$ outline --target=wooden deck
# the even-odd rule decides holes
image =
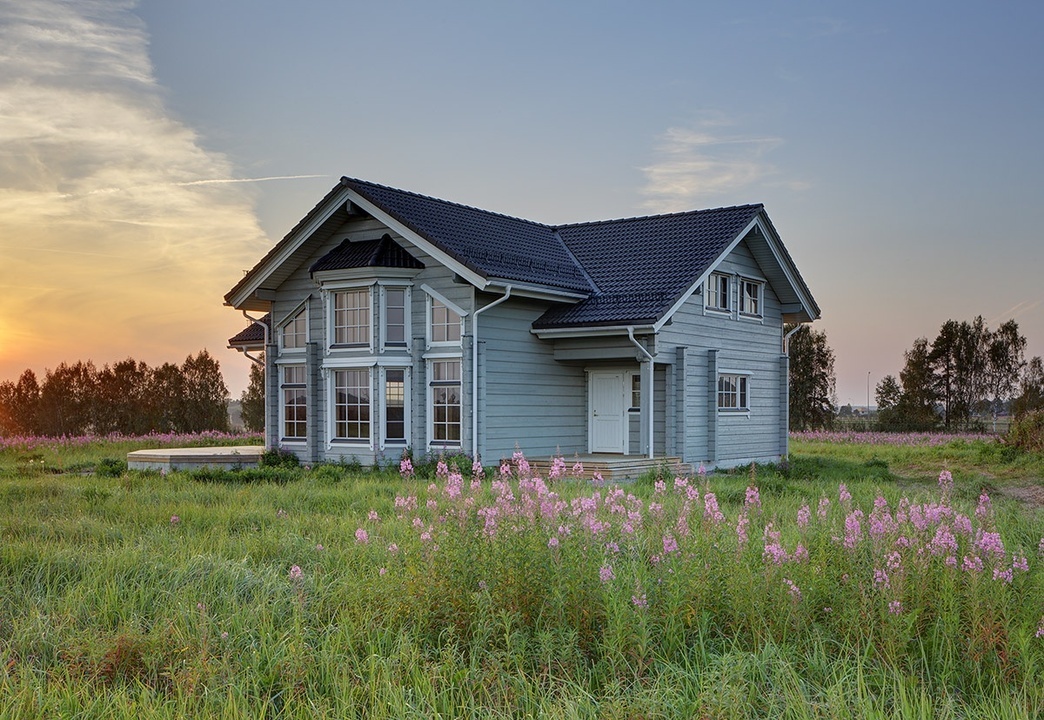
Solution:
[[[265,449],[263,446],[223,446],[216,447],[172,448],[139,450],[128,453],[127,459],[128,469],[169,471],[178,470],[190,470],[202,468],[227,469],[258,466],[261,456]]]
[[[692,466],[682,462],[679,457],[659,456],[651,459],[646,456],[629,456],[613,454],[588,454],[577,457],[564,458],[567,468],[567,475],[571,473],[572,466],[579,459],[584,469],[583,478],[591,478],[598,472],[607,483],[615,483],[632,481],[647,473],[662,470],[666,479],[671,480],[676,476],[685,475],[691,476],[694,472]],[[528,459],[533,470],[545,477],[550,469],[551,459]]]

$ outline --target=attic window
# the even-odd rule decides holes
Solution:
[[[295,350],[304,349],[306,342],[306,314],[303,308],[281,327],[282,346],[284,350]]]
[[[728,312],[730,309],[730,276],[718,273],[713,273],[707,281],[707,290],[705,296],[705,307],[708,309]]]
[[[763,283],[751,280],[744,279],[740,281],[740,313],[745,315],[761,317],[762,313],[762,291]]]

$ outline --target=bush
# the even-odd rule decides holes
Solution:
[[[1038,410],[1024,415],[1018,419],[1013,421],[1006,437],[1006,444],[1026,452],[1033,452],[1040,453],[1044,452],[1044,411]]]
[[[97,465],[95,469],[95,474],[102,477],[121,477],[127,470],[127,464],[124,460],[111,458],[103,458]]]
[[[277,447],[266,450],[261,456],[259,462],[260,467],[283,468],[294,468],[299,467],[300,463],[299,459],[296,454],[289,450],[280,447]]]

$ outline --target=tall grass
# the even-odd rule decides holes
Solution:
[[[438,478],[352,474],[337,466],[255,471],[244,484],[242,473],[57,475],[22,464],[0,465],[0,717],[84,716],[347,717],[1034,717],[1044,711],[1044,558],[1044,519],[982,489],[962,467],[928,484],[896,483],[886,461],[842,463],[800,454],[789,466],[693,478],[661,477],[625,487],[599,487],[584,479],[535,477],[522,457],[495,471],[440,469]]]

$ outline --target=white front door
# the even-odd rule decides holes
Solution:
[[[625,403],[625,373],[621,371],[591,371],[589,377],[589,408],[590,412],[589,425],[590,452],[625,453],[626,412]]]

